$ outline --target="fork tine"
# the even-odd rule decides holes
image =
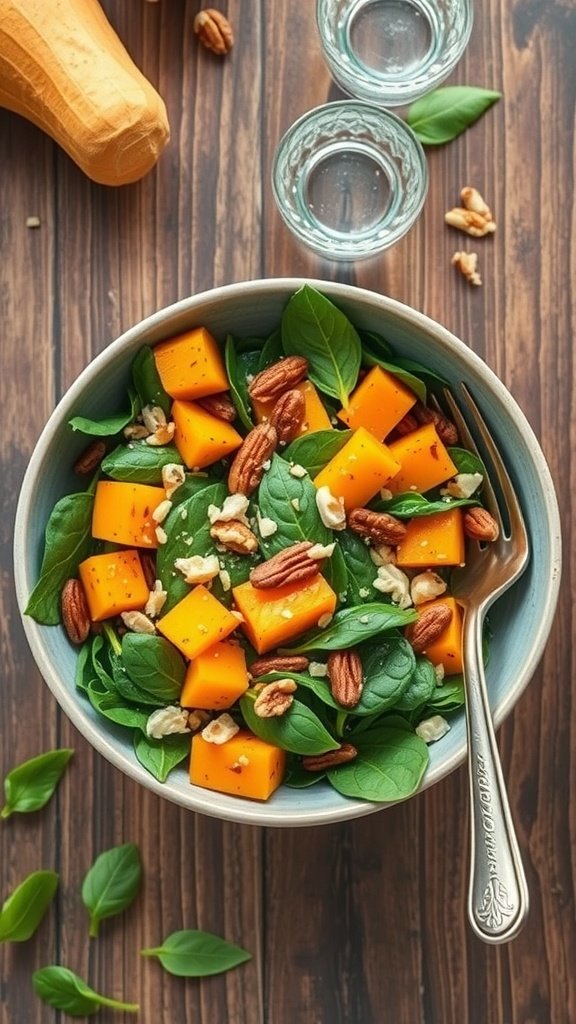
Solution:
[[[457,428],[461,440],[466,448],[475,454],[484,462],[483,456],[480,452],[466,421],[453,395],[448,389],[444,389],[444,398]],[[488,472],[485,473],[482,486],[485,503],[488,509],[498,522],[501,533],[503,530],[503,522],[500,507]]]

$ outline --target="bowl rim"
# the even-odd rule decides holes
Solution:
[[[251,279],[206,290],[179,300],[154,312],[123,332],[86,365],[55,406],[36,442],[21,484],[15,518],[20,527],[14,534],[14,577],[17,602],[25,634],[39,672],[66,715],[82,735],[98,752],[130,778],[156,794],[187,809],[224,820],[270,827],[302,827],[336,823],[367,815],[394,805],[349,799],[338,809],[323,808],[288,812],[274,809],[271,805],[235,798],[237,805],[219,807],[216,793],[190,786],[190,795],[169,789],[169,783],[159,783],[135,759],[116,749],[113,742],[97,730],[72,691],[66,688],[44,656],[40,624],[23,613],[30,590],[22,538],[28,534],[33,503],[34,480],[57,421],[61,425],[83,392],[87,381],[126,347],[130,348],[140,337],[172,317],[191,314],[198,307],[244,296],[247,290],[257,294],[292,293],[306,284],[318,289],[335,302],[362,301],[432,335],[441,348],[459,352],[502,404],[513,411],[543,483],[543,498],[549,530],[548,560],[550,567],[548,578],[543,581],[543,613],[533,637],[531,651],[513,686],[492,708],[495,727],[499,727],[515,705],[531,679],[543,654],[554,618],[559,593],[561,570],[561,534],[559,509],[551,473],[536,436],[513,396],[486,363],[452,332],[425,314],[395,299],[358,286],[304,277]],[[447,760],[429,770],[415,797],[454,771],[467,758],[466,736]]]

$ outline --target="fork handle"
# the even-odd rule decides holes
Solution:
[[[469,753],[468,763],[471,804],[470,822],[471,834],[471,851],[468,914],[472,929],[479,938],[488,943],[497,944],[511,940],[522,928],[529,910],[528,890],[505,787],[489,704],[482,657],[482,633],[484,610],[471,608],[464,611],[463,634],[463,649]]]

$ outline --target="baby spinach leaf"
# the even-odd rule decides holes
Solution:
[[[343,552],[340,547],[338,541],[330,558],[326,560],[322,569],[322,574],[337,596],[340,602],[347,599],[348,579],[347,567]]]
[[[106,677],[102,680],[109,693],[118,694],[125,700],[138,706],[147,706],[156,707],[170,702],[160,699],[157,695],[150,692],[137,684],[128,674],[122,657],[115,653],[109,653],[112,672],[111,686]]]
[[[189,755],[190,745],[190,734],[169,735],[159,741],[136,731],[134,738],[134,748],[137,759],[158,781],[165,782],[169,773]]]
[[[309,788],[326,777],[324,772],[310,772],[296,766],[288,768],[283,784],[289,788],[300,789],[304,789]]]
[[[174,508],[181,504],[189,498],[206,488],[222,482],[217,476],[215,472],[216,466],[211,467],[210,474],[204,472],[194,473],[186,473],[186,477],[184,482],[172,495],[170,499]]]
[[[395,706],[408,686],[415,670],[415,657],[412,647],[403,637],[394,636],[380,639],[378,644],[364,644],[359,652],[362,660],[364,679],[364,685],[359,703],[349,712],[358,715],[373,715]]]
[[[327,772],[327,777],[334,788],[345,796],[380,802],[392,802],[407,798],[417,790],[428,764],[429,756],[426,744],[417,736],[404,719],[391,715],[374,727],[354,737],[354,744],[359,752],[356,759]]]
[[[230,385],[230,393],[239,418],[244,427],[249,431],[254,426],[247,386],[246,376],[250,373],[254,374],[258,372],[259,352],[251,353],[252,358],[247,358],[247,353],[238,353],[235,339],[228,334],[225,344],[225,366]]]
[[[157,699],[159,705],[179,698],[186,672],[186,664],[183,657],[173,645],[163,637],[136,633],[126,633],[122,641],[122,657],[127,674],[139,687]]]
[[[399,365],[383,359],[376,355],[372,354],[368,348],[365,348],[363,354],[363,362],[370,367],[379,366],[384,370],[395,376],[407,387],[416,394],[420,401],[426,402],[427,391],[425,383],[408,370]]]
[[[65,967],[53,964],[33,972],[32,981],[35,992],[43,1002],[72,1016],[84,1017],[94,1015],[102,1006],[115,1010],[135,1013],[139,1011],[139,1005],[131,1003],[125,1003],[101,995],[87,985],[81,978]]]
[[[424,705],[430,700],[437,687],[437,679],[434,667],[428,658],[418,656],[416,660],[415,668],[407,688],[393,706],[400,711],[411,711]]]
[[[267,338],[260,352],[257,370],[259,372],[278,361],[283,357],[284,353],[282,345],[282,337],[280,327]]]
[[[53,794],[73,753],[73,749],[61,748],[37,756],[18,765],[9,772],[4,781],[5,798],[6,802],[0,813],[0,817],[7,818],[14,812],[29,813],[44,807]]]
[[[417,492],[406,492],[398,494],[386,501],[380,500],[371,503],[370,507],[376,511],[384,511],[399,518],[415,518],[449,511],[454,508],[479,504],[476,499],[446,499],[430,500]]]
[[[162,483],[162,468],[169,463],[181,464],[182,460],[178,451],[173,445],[156,447],[148,445],[145,441],[136,440],[126,444],[122,444],[106,455],[101,464],[102,471],[114,480],[155,485]]]
[[[438,145],[446,143],[457,137],[479,118],[484,112],[500,98],[500,92],[470,86],[445,86],[432,91],[412,104],[407,111],[406,120],[422,144],[429,145]]]
[[[139,398],[142,407],[146,405],[157,406],[161,408],[168,417],[170,412],[172,400],[163,387],[152,349],[148,346],[142,346],[136,355],[132,364],[132,375],[134,386]]]
[[[326,297],[309,285],[304,285],[289,300],[284,310],[281,324],[283,348],[287,355],[299,355],[304,352],[309,362],[309,377],[321,391],[338,399],[345,408],[348,404],[348,397],[356,384],[361,361],[361,342],[357,331],[347,317]]]
[[[290,463],[302,465],[313,479],[341,449],[352,436],[352,431],[346,430],[326,429],[302,435],[289,444],[281,456]]]
[[[91,704],[99,714],[118,725],[125,727],[138,728],[145,733],[148,718],[151,713],[151,708],[140,707],[128,702],[116,691],[99,689],[97,685],[93,684],[87,688],[87,694]]]
[[[25,612],[39,622],[46,625],[57,625],[60,621],[60,597],[65,582],[76,574],[78,566],[91,552],[92,545],[91,528],[94,495],[86,491],[62,497],[55,505],[49,518],[45,534],[45,547],[39,578],[29,598]]]
[[[167,542],[159,547],[157,554],[157,574],[167,592],[168,597],[163,609],[164,614],[168,611],[190,591],[190,585],[185,583],[183,576],[174,569],[175,559],[190,557],[196,554],[204,556],[213,553],[215,549],[210,534],[210,523],[208,517],[208,506],[212,504],[220,507],[228,493],[225,483],[212,483],[173,508],[163,525],[167,538]]]
[[[304,540],[308,540],[325,545],[331,542],[331,532],[322,522],[316,504],[316,489],[308,476],[297,478],[290,474],[288,465],[279,455],[274,455],[269,469],[264,475],[258,491],[258,499],[261,515],[270,518],[277,523],[278,529],[272,536],[263,541],[262,546],[266,552],[266,557],[270,557],[291,544]]]
[[[416,620],[417,614],[414,610],[403,610],[394,605],[375,602],[371,602],[359,607],[346,608],[336,612],[330,624],[322,629],[316,629],[305,634],[300,643],[288,649],[290,653],[304,653],[310,651],[335,650],[346,649],[389,630],[402,627]]]
[[[140,857],[137,846],[132,843],[126,843],[105,851],[98,856],[84,877],[81,892],[83,902],[89,914],[90,922],[89,935],[94,938],[98,935],[99,925],[102,920],[119,914],[132,904],[140,888],[142,873]]]
[[[376,355],[384,359],[391,359],[394,354],[391,346],[384,337],[376,332],[364,330],[359,330],[363,350],[370,349]]]
[[[197,930],[181,930],[173,933],[165,938],[161,946],[142,950],[141,955],[157,957],[165,970],[174,975],[182,977],[205,977],[225,972],[251,959],[251,953],[211,933]]]
[[[296,698],[289,709],[281,716],[273,718],[261,718],[255,714],[252,697],[245,696],[240,699],[240,710],[249,729],[262,739],[293,753],[300,754],[317,754],[336,749],[340,745],[329,733],[315,713]]]
[[[19,942],[28,940],[35,932],[54,897],[58,885],[59,877],[57,873],[48,870],[32,872],[16,887],[8,897],[0,910],[0,941]]]
[[[458,709],[464,706],[465,702],[465,687],[463,676],[458,674],[446,678],[441,685],[436,687],[426,704],[424,711],[421,717],[427,717],[432,713],[437,713],[450,712]]]
[[[97,677],[92,661],[92,648],[94,638],[90,638],[81,646],[78,655],[76,662],[74,683],[76,688],[84,692],[87,692],[91,684]]]
[[[370,556],[370,549],[359,537],[348,530],[338,532],[338,543],[341,548],[347,572],[347,604],[356,606],[364,605],[367,600],[376,598],[376,593],[372,585],[377,575],[377,569]]]
[[[456,466],[458,473],[467,474],[480,473],[484,478],[487,476],[485,467],[481,459],[474,453],[466,449],[458,447],[451,447],[447,449],[450,457]]]
[[[93,436],[104,437],[114,436],[135,420],[140,408],[138,396],[133,389],[129,389],[130,409],[127,413],[120,414],[108,417],[101,420],[95,420],[81,416],[74,417],[68,422],[74,431]]]

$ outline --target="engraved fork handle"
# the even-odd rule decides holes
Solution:
[[[482,631],[484,610],[471,608],[464,611],[463,647],[469,756],[471,851],[468,914],[473,931],[483,941],[494,944],[503,943],[515,937],[525,922],[529,908],[528,890],[504,782],[489,704],[482,658]]]

